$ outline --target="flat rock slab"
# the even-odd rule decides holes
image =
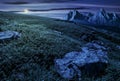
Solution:
[[[3,31],[5,32],[0,32],[0,41],[3,41],[11,39],[16,39],[22,36],[21,35],[21,34],[15,31]]]

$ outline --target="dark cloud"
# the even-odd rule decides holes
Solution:
[[[74,0],[0,0],[0,2],[58,2],[71,1],[76,1]]]
[[[6,3],[11,2],[23,2],[34,3],[38,2],[36,3],[40,2],[38,3],[45,2],[74,2],[83,3],[96,4],[107,4],[120,5],[120,0],[0,0],[1,4],[2,3],[8,2]]]

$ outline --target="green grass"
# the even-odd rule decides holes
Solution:
[[[82,46],[88,42],[86,42],[80,39],[80,35],[85,32],[88,33],[94,31],[98,34],[95,35],[101,40],[107,43],[114,49],[116,48],[111,46],[117,45],[116,44],[116,42],[112,41],[112,42],[104,37],[106,34],[104,33],[98,32],[100,30],[96,30],[90,29],[85,26],[80,26],[76,25],[73,23],[61,21],[53,19],[40,17],[32,16],[20,15],[9,13],[0,12],[0,21],[3,23],[0,23],[0,29],[1,31],[10,30],[21,32],[22,36],[18,39],[16,40],[12,40],[8,42],[0,43],[0,81],[68,81],[68,80],[61,78],[55,70],[54,65],[54,59],[60,58],[64,56],[67,53],[73,51],[81,51],[81,46]],[[110,61],[110,65],[109,66],[106,70],[106,74],[102,76],[97,78],[93,77],[84,77],[83,75],[83,80],[81,81],[116,81],[120,80],[119,75],[120,77],[120,59],[120,50],[116,49],[109,52]],[[73,80],[77,80],[76,78]]]

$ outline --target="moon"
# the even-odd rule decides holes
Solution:
[[[29,11],[28,9],[24,9],[24,13],[26,14],[30,12]]]

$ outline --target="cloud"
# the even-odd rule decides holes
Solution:
[[[46,2],[44,3],[48,2],[46,3],[53,2],[72,2],[70,1],[74,2],[88,4],[108,4],[112,5],[110,4],[115,5],[120,5],[120,0],[0,0],[0,3],[7,3],[5,2],[10,3],[10,2],[14,3],[12,2],[16,3],[20,2],[18,3],[37,3],[35,2],[40,3]]]
[[[1,3],[10,2],[62,2],[69,1],[73,1],[71,0],[0,0]]]

